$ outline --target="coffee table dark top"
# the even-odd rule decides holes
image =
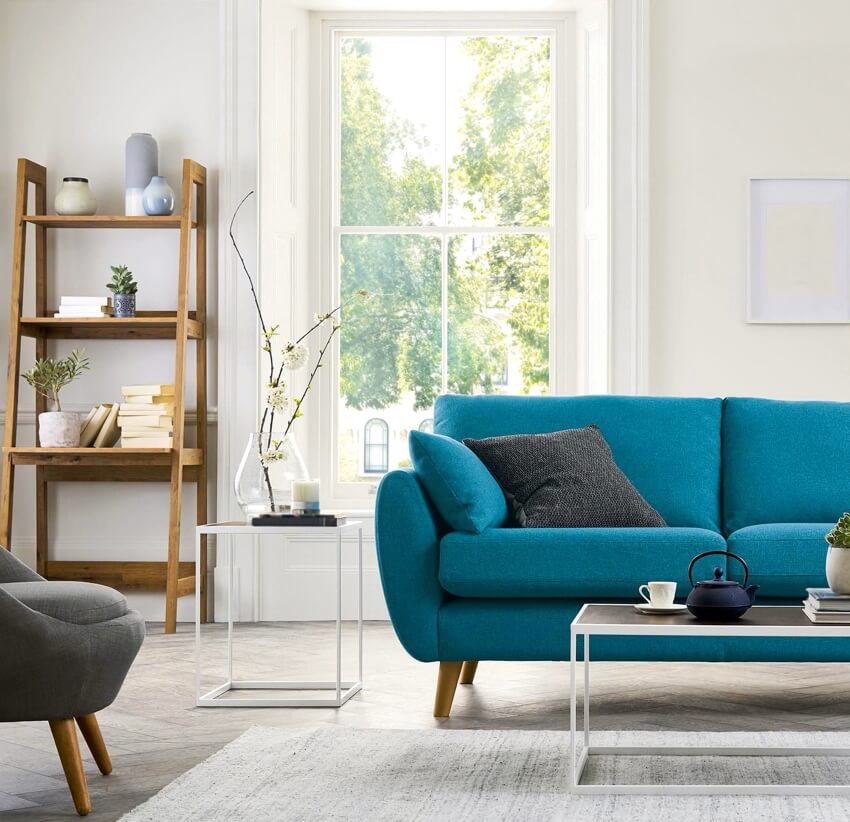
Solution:
[[[712,635],[846,636],[850,638],[850,625],[834,625],[814,624],[803,613],[801,606],[754,606],[742,617],[731,622],[712,622],[696,619],[688,612],[668,616],[643,614],[638,612],[629,604],[586,604],[572,622],[572,630],[579,634]]]

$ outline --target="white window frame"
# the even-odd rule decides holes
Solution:
[[[574,39],[575,13],[534,13],[498,14],[440,14],[428,15],[355,13],[349,14],[317,15],[319,39],[315,53],[319,63],[319,104],[315,124],[320,136],[319,147],[318,238],[319,248],[317,278],[319,285],[315,311],[333,304],[339,293],[340,281],[338,246],[341,233],[384,234],[420,234],[442,237],[445,250],[447,236],[465,233],[502,233],[545,234],[549,239],[549,289],[550,323],[549,344],[550,394],[574,393],[580,390],[575,333],[579,331],[576,265],[570,261],[576,261],[576,202],[568,193],[575,187],[577,151],[570,152],[574,129],[576,62],[568,52]],[[549,227],[520,228],[487,226],[346,226],[340,229],[338,196],[340,175],[339,160],[339,41],[342,37],[375,35],[388,32],[443,35],[508,34],[544,34],[551,37],[551,108],[552,114],[550,214]],[[334,507],[356,508],[371,507],[379,479],[345,483],[338,481],[339,343],[337,338],[328,367],[322,370],[320,430],[329,434],[319,437],[319,456],[327,502]]]

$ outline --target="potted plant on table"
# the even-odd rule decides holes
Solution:
[[[113,317],[130,318],[136,315],[136,294],[138,290],[138,284],[133,277],[133,273],[124,265],[110,267],[113,274],[112,280],[106,286],[113,294]]]
[[[259,423],[259,429],[251,434],[235,477],[234,487],[237,499],[249,522],[255,516],[268,513],[279,513],[291,510],[291,486],[293,481],[309,478],[292,430],[295,421],[303,415],[303,406],[334,337],[341,327],[340,314],[347,303],[340,304],[326,313],[316,315],[313,324],[302,334],[278,347],[279,326],[266,324],[253,279],[233,234],[233,227],[240,208],[254,192],[249,192],[238,205],[231,220],[229,235],[242,269],[246,276],[256,309],[260,333],[260,348],[268,370],[267,374],[265,403]],[[308,366],[311,356],[306,340],[316,333],[320,336],[320,343],[315,361],[299,391],[289,384],[284,373],[297,371]],[[366,290],[358,290],[349,301],[368,297]]]
[[[826,536],[826,540],[829,546],[826,563],[826,573],[828,585],[833,592],[839,594],[850,594],[850,513],[845,512]]]
[[[59,396],[60,390],[78,377],[81,373],[89,368],[89,362],[83,349],[73,351],[66,359],[58,360],[49,357],[37,359],[33,367],[22,376],[37,392],[46,398],[51,410],[39,414],[38,425],[39,443],[41,447],[78,447],[80,443],[80,421],[78,413],[62,411]]]

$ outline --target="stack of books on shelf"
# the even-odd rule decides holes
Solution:
[[[122,387],[123,402],[121,403],[117,418],[121,437],[121,448],[171,448],[173,443],[174,385],[153,384]]]
[[[821,624],[850,624],[850,595],[844,594],[837,594],[828,588],[808,588],[807,592],[809,596],[803,603],[804,614],[814,623]]]
[[[92,318],[98,318],[111,316],[112,310],[112,297],[90,296],[62,296],[58,310],[53,317]]]
[[[118,421],[119,404],[105,403],[94,406],[83,421],[81,425],[80,447],[110,448],[114,446],[119,438]]]

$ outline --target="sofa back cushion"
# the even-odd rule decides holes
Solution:
[[[478,534],[488,528],[501,527],[508,517],[506,498],[500,486],[476,454],[466,446],[448,437],[413,430],[409,436],[409,448],[414,469],[425,487],[431,500],[444,519],[453,530]]]
[[[647,502],[660,513],[669,526],[720,530],[720,443],[721,399],[709,399],[615,396],[537,397],[444,395],[438,398],[435,408],[435,431],[458,440],[465,438],[479,439],[510,434],[546,433],[596,424],[610,446],[616,462]]]
[[[748,526],[772,523],[825,523],[836,520],[850,505],[850,403],[811,401],[783,401],[749,398],[730,398],[724,401],[723,420],[723,479],[724,529],[727,534]]]

